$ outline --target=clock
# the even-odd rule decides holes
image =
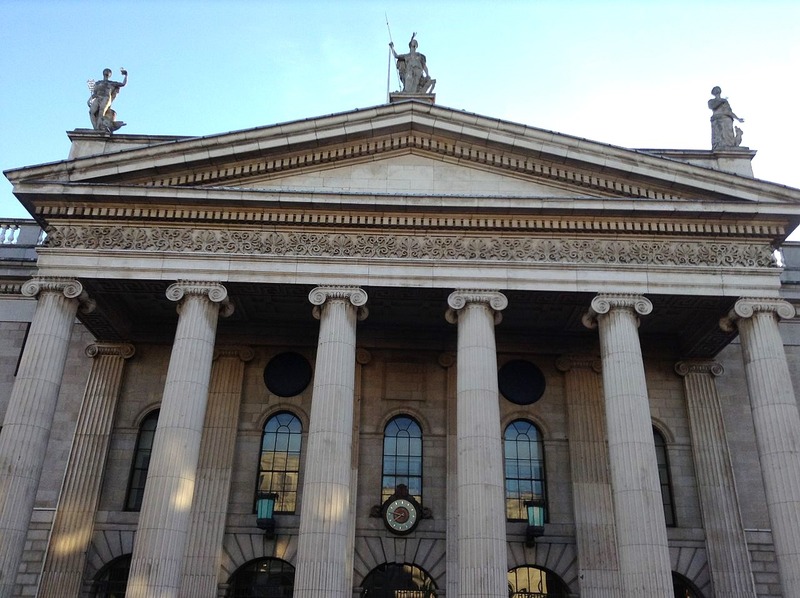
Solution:
[[[412,501],[405,498],[396,498],[388,503],[384,511],[384,521],[389,530],[396,534],[402,535],[407,534],[413,531],[419,521],[419,514],[417,506]]]

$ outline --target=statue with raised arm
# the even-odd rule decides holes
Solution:
[[[742,130],[738,127],[734,127],[734,120],[742,123],[745,121],[734,114],[726,98],[721,98],[721,87],[715,86],[711,91],[713,98],[708,101],[708,106],[712,111],[711,121],[712,135],[712,150],[735,148],[740,146],[742,138]]]
[[[409,44],[409,52],[405,54],[397,54],[391,41],[389,45],[396,60],[396,64],[399,76],[403,86],[402,93],[409,94],[428,94],[432,93],[436,83],[435,79],[430,78],[426,63],[426,59],[425,55],[417,52],[418,43],[415,38],[416,33],[413,33]]]
[[[89,115],[94,130],[112,133],[126,124],[116,120],[116,114],[111,106],[120,89],[126,85],[128,74],[124,68],[119,69],[124,78],[122,82],[110,80],[112,70],[107,68],[103,70],[103,80],[99,81],[90,80],[86,82],[92,95],[87,103],[89,108]]]

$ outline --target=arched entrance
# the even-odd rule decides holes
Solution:
[[[126,593],[126,588],[129,575],[132,554],[126,554],[111,561],[107,564],[97,573],[92,589],[92,594],[93,598],[124,598]]]
[[[236,570],[229,580],[229,586],[227,598],[291,598],[293,594],[295,569],[290,563],[279,559],[271,558],[263,558],[250,561]]]
[[[674,598],[704,598],[703,594],[700,591],[689,579],[680,574],[673,571],[672,574],[674,593]]]
[[[555,574],[545,569],[534,566],[522,566],[509,570],[508,575],[509,598],[568,598],[569,590],[566,584]]]
[[[364,579],[362,583],[362,598],[436,598],[436,586],[432,578],[422,569],[414,565],[406,564],[385,563],[372,570]]]

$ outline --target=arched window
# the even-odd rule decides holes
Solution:
[[[672,577],[674,593],[674,598],[703,598],[702,594],[696,586],[688,579],[680,574],[673,571],[672,573]]]
[[[507,520],[527,520],[525,502],[532,500],[546,501],[546,489],[544,465],[544,450],[541,434],[534,424],[525,420],[516,420],[508,425],[504,434],[504,453]]]
[[[372,570],[364,579],[362,583],[362,597],[367,598],[435,598],[437,588],[432,578],[421,568],[411,564],[405,564],[385,563]]]
[[[555,574],[547,570],[534,566],[521,566],[508,571],[508,582],[509,598],[568,598],[569,590],[565,583]]]
[[[673,496],[666,443],[662,434],[655,428],[653,428],[654,441],[657,460],[662,499],[665,521],[667,526],[675,526],[675,518]]]
[[[263,597],[278,598],[291,598],[293,594],[295,569],[290,563],[276,558],[262,558],[247,563],[235,571],[229,580],[229,587],[226,598],[259,598]]]
[[[151,455],[159,414],[159,410],[153,410],[141,422],[137,439],[131,470],[125,504],[125,511],[140,511],[149,468]]]
[[[274,512],[295,513],[297,505],[297,494],[300,465],[302,433],[302,425],[298,417],[289,412],[280,412],[268,419],[264,427],[261,443],[257,491],[277,493]]]
[[[406,415],[400,415],[390,420],[387,424],[384,431],[382,482],[382,502],[394,494],[398,485],[403,484],[408,487],[408,491],[421,505],[422,501],[422,435],[420,426],[414,419]]]
[[[124,598],[130,569],[131,559],[132,554],[126,554],[115,559],[110,562],[101,569],[96,576],[92,589],[92,594],[93,598]]]

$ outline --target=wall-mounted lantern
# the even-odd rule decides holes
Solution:
[[[524,502],[527,514],[528,525],[526,531],[526,546],[531,547],[535,546],[535,539],[544,534],[545,502],[541,499],[535,499]]]
[[[257,495],[256,505],[257,517],[257,524],[258,528],[264,530],[266,537],[271,538],[275,537],[275,531],[276,523],[274,517],[274,511],[277,494],[272,492],[263,492],[259,491]]]

